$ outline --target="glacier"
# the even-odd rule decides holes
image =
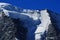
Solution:
[[[51,25],[56,25],[55,29],[56,28],[56,30],[58,30],[58,34],[60,34],[60,18],[59,17],[60,17],[60,14],[57,14],[57,13],[51,12],[49,10],[45,9],[44,10],[30,10],[30,9],[21,9],[17,7],[7,3],[0,3],[0,11],[4,12],[6,16],[13,18],[13,19],[18,19],[24,23],[23,26],[24,28],[27,28],[28,31],[27,30],[26,39],[25,40],[47,40],[47,39],[42,38],[44,36],[45,32],[48,32],[49,26],[51,26]],[[18,40],[21,40],[18,37],[16,37],[16,40],[18,39]],[[21,36],[18,33],[19,37]],[[54,21],[56,24],[54,24]],[[48,40],[50,40],[48,39]],[[56,20],[56,21],[55,20]],[[18,24],[17,24],[18,25]],[[19,25],[20,25],[20,24]],[[19,28],[19,27],[18,27]],[[17,30],[18,30],[18,29]],[[20,32],[20,31],[19,31]],[[52,38],[53,39],[53,38]]]

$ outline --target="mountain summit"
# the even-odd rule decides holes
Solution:
[[[52,12],[52,11],[46,9],[45,10],[30,10],[30,9],[21,9],[19,8],[10,4],[7,3],[0,3],[0,12],[3,12],[2,14],[4,13],[5,16],[7,16],[8,18],[11,18],[12,22],[14,23],[14,27],[16,27],[17,30],[16,30],[16,32],[14,36],[15,36],[15,39],[12,40],[15,40],[16,39],[17,40],[18,39],[18,40],[60,40],[60,18],[59,17],[60,17],[60,14],[57,14],[58,13]],[[6,39],[6,40],[10,40],[10,39],[6,39],[6,38],[9,38],[7,37],[5,38],[5,39],[3,39],[4,37],[2,39],[0,39],[1,40],[3,39],[4,40]],[[9,29],[4,26],[6,29]],[[2,35],[5,35],[0,32]],[[2,15],[0,14],[0,16]],[[0,27],[2,27],[1,25]],[[6,34],[9,35],[9,34]],[[9,26],[9,27],[11,27]],[[4,19],[4,18],[3,18]],[[6,19],[7,20],[7,19]],[[0,30],[1,31],[1,30]]]

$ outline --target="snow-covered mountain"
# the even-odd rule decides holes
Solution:
[[[46,37],[43,35],[49,31],[51,31],[52,29],[51,30],[47,30],[50,29],[49,27],[53,27],[55,31],[56,30],[58,32],[58,35],[60,32],[59,31],[60,31],[60,18],[59,18],[60,17],[60,14],[57,14],[57,13],[52,12],[53,11],[47,10],[46,8],[45,10],[30,10],[30,9],[21,9],[17,7],[7,3],[0,3],[0,12],[4,12],[6,16],[10,17],[10,18],[13,18],[13,19],[19,19],[19,23],[21,23],[21,20],[24,23],[22,24],[24,28],[26,28],[27,30],[25,38],[26,37],[26,40],[45,40],[46,39],[47,40],[48,39],[49,40],[48,38],[46,39]],[[20,35],[21,35],[21,33],[20,34],[19,33],[17,33],[19,36],[17,38],[18,39],[21,40],[21,38]],[[57,35],[54,35],[52,38],[49,39],[55,39],[54,36],[57,36]],[[16,30],[19,30],[18,32],[20,32],[21,30],[20,30],[20,27],[18,27],[19,29]],[[23,30],[24,33],[25,31]],[[19,24],[20,26],[21,24]],[[45,38],[45,39],[42,38]],[[24,38],[22,37],[22,38]],[[18,22],[18,21],[17,21]],[[18,25],[18,24],[17,24]],[[23,34],[23,33],[22,33]],[[55,33],[54,34],[55,34]],[[56,40],[57,40],[57,39]]]

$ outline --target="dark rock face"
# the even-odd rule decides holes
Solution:
[[[27,31],[27,27],[26,29],[23,24],[25,24],[23,22],[18,19],[13,19],[14,24],[17,30],[15,36],[20,40],[26,40],[26,36],[28,29]]]
[[[49,28],[47,33],[46,34],[46,40],[58,40],[58,37],[56,36],[58,36],[57,33],[57,32],[54,26],[50,25],[49,24]]]
[[[1,17],[0,15],[0,40],[15,40],[15,36],[16,28],[15,29],[14,24],[12,20],[12,19],[4,15],[4,13],[0,13]]]
[[[53,13],[53,12],[48,10],[50,17],[52,24],[50,26],[49,24],[48,31],[46,34],[46,40],[60,40],[60,29],[57,27],[59,27],[58,24],[60,24],[58,21],[60,20],[60,18],[57,17],[60,17],[59,14],[60,16],[60,14]]]
[[[20,40],[26,40],[27,28],[23,27],[24,25],[23,26],[24,23],[18,19],[14,19],[6,16],[5,15],[4,13],[0,13],[2,16],[0,18],[0,40],[16,40],[15,37],[16,37]]]

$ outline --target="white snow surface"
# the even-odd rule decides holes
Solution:
[[[51,23],[49,15],[47,12],[47,10],[43,10],[39,13],[41,13],[41,19],[40,17],[41,23],[42,24],[39,24],[35,32],[36,34],[35,39],[36,37],[36,40],[41,38],[41,36],[39,35],[43,35],[45,31],[48,31],[48,27]],[[39,34],[37,34],[38,32]]]
[[[1,10],[3,10],[4,13],[5,13],[5,15],[17,19],[17,18],[20,18],[23,21],[25,22],[25,25],[24,26],[28,28],[27,38],[28,38],[27,40],[30,39],[31,39],[33,34],[30,33],[33,33],[32,31],[34,30],[35,27],[37,27],[37,29],[35,30],[35,39],[38,39],[42,37],[40,35],[42,35],[48,29],[49,24],[51,24],[50,17],[49,17],[49,13],[47,12],[47,10],[41,10],[41,11],[38,10],[28,10],[28,9],[26,10],[25,8],[24,10],[23,9],[21,13],[16,11],[6,10],[5,8],[2,8],[11,4],[6,3],[0,3],[0,8],[1,8]],[[42,22],[40,23],[40,21]],[[37,33],[39,33],[38,35]],[[28,37],[31,37],[31,38]],[[38,13],[38,12],[40,12]],[[3,6],[3,7],[2,6]],[[9,9],[9,8],[8,8]],[[42,33],[42,34],[41,33]],[[31,34],[31,35],[30,34]]]
[[[43,32],[47,29],[48,29],[49,24],[51,24],[50,18],[48,12],[47,14],[47,10],[43,10],[39,13],[41,13],[41,18],[40,16],[41,24],[39,24],[37,29],[35,33],[39,32]]]
[[[12,4],[4,3],[1,2],[0,5],[0,7],[3,6],[11,5]]]

